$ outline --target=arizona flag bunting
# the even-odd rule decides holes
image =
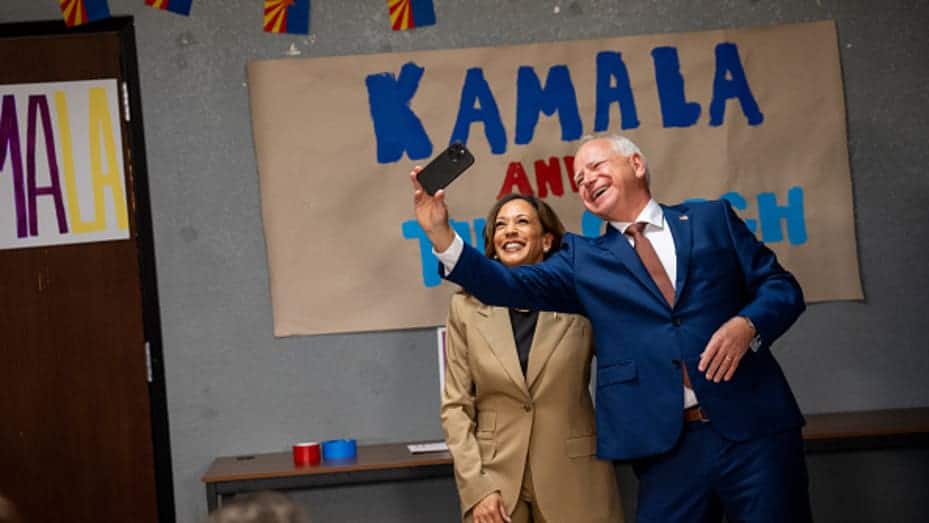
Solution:
[[[425,26],[434,25],[436,21],[435,13],[432,0],[387,0],[392,28],[394,31],[405,30]]]
[[[308,34],[309,28],[310,4],[309,0],[264,0],[264,31],[274,33]]]
[[[108,5],[106,0],[58,0],[66,25],[70,27],[76,26],[110,17]]]
[[[192,4],[192,0],[145,0],[145,4],[158,9],[165,10],[187,16],[189,16]]]

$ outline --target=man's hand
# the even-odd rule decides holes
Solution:
[[[499,492],[494,492],[484,497],[472,510],[473,523],[510,523],[511,519],[507,514],[503,502],[502,498]]]
[[[736,316],[724,323],[712,336],[701,356],[698,366],[698,370],[706,373],[706,379],[717,383],[721,380],[728,381],[732,378],[742,358],[747,351],[750,343],[755,334],[752,327],[744,318]]]
[[[454,239],[455,234],[449,223],[447,206],[445,202],[445,190],[440,190],[431,196],[424,190],[417,178],[418,173],[423,169],[417,165],[409,175],[414,188],[414,208],[417,220],[420,225],[430,240],[436,252],[442,252],[448,249]]]

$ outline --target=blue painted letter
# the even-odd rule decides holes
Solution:
[[[399,78],[388,72],[369,75],[366,79],[370,110],[377,142],[377,162],[382,163],[391,163],[400,160],[405,150],[411,160],[427,158],[432,155],[432,143],[420,120],[410,107],[410,103],[418,88],[424,69],[411,62],[402,66]]]
[[[731,98],[738,98],[750,126],[762,124],[764,117],[751,91],[740,59],[737,46],[731,43],[722,43],[717,45],[715,52],[716,56],[716,68],[713,89],[713,96],[710,106],[710,126],[720,126],[723,122],[727,101]]]
[[[620,53],[604,51],[597,54],[597,78],[596,95],[595,132],[607,131],[610,126],[610,108],[614,102],[618,103],[621,111],[622,129],[633,129],[639,126],[635,104],[627,69],[623,61]]]
[[[486,218],[477,218],[473,220],[473,225],[475,241],[473,245],[479,252],[484,252],[485,247],[485,243],[484,232],[486,225]]]
[[[787,236],[790,244],[797,245],[806,243],[807,237],[804,214],[804,196],[802,187],[793,187],[788,190],[786,206],[778,206],[776,195],[772,193],[760,193],[758,197],[759,217],[760,217],[763,241],[768,242],[776,242],[783,241],[783,234],[780,220],[785,220],[787,225]]]
[[[747,203],[744,197],[739,192],[729,192],[721,196],[721,199],[726,200],[731,204],[733,208],[739,211],[744,211],[747,207]],[[750,219],[742,217],[743,221],[751,233],[757,234],[757,221],[754,219]]]
[[[555,65],[549,69],[545,88],[541,86],[537,75],[532,67],[522,66],[518,69],[517,88],[516,131],[515,144],[528,144],[532,139],[540,111],[551,117],[557,110],[561,125],[561,136],[563,141],[574,141],[582,136],[582,123],[579,113],[575,91],[568,68],[564,65]]]
[[[484,76],[481,68],[471,68],[467,71],[461,94],[459,110],[450,142],[458,141],[467,144],[471,124],[477,121],[484,122],[485,135],[493,154],[503,154],[506,150],[506,136],[505,131],[496,101]]]
[[[685,94],[684,78],[680,72],[680,66],[677,49],[673,47],[656,47],[652,52],[657,85],[664,127],[688,127],[694,125],[698,119],[701,112],[700,104],[696,102],[687,102]]]
[[[421,272],[424,284],[427,288],[438,286],[442,282],[438,272],[438,260],[432,253],[432,246],[425,232],[416,220],[407,220],[400,225],[404,239],[418,239],[421,262]],[[473,244],[471,232],[468,222],[458,222],[452,219],[450,223],[453,228],[462,238],[466,243]],[[480,245],[479,249],[483,250],[483,238],[479,232]],[[477,227],[477,219],[474,226]]]
[[[583,236],[591,238],[600,236],[604,230],[604,223],[606,222],[589,211],[585,210],[582,216],[581,224],[582,234]]]

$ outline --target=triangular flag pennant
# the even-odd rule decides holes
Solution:
[[[192,0],[145,0],[145,4],[158,9],[170,11],[182,15],[189,16],[192,4]]]
[[[310,10],[310,0],[264,0],[264,31],[272,33],[309,34]]]
[[[432,0],[387,0],[392,28],[395,31],[406,30],[426,26],[435,25],[436,18]]]
[[[106,0],[59,0],[59,5],[63,15],[65,22],[68,27],[72,27],[103,19],[110,17],[110,11]]]

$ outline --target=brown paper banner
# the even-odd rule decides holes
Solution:
[[[480,242],[482,217],[501,192],[531,191],[552,205],[570,230],[592,236],[602,230],[598,220],[586,213],[570,181],[570,162],[580,136],[602,130],[619,131],[638,143],[649,162],[655,199],[665,203],[725,197],[801,283],[808,301],[861,299],[846,135],[843,90],[834,23],[821,23],[487,48],[252,62],[248,69],[252,120],[257,153],[274,313],[274,332],[277,336],[412,328],[443,324],[452,285],[439,282],[434,260],[413,217],[408,173],[414,164],[424,164],[456,138],[465,141],[477,158],[475,165],[449,188],[448,198],[455,225],[467,242]]]

